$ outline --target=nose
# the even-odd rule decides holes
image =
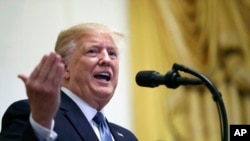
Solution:
[[[110,64],[111,59],[107,50],[105,50],[101,51],[101,53],[99,55],[99,65],[107,66],[111,65]]]

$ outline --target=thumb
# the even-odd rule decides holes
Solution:
[[[29,77],[23,74],[19,74],[18,77],[19,78],[25,83],[26,83],[26,82],[28,78]]]

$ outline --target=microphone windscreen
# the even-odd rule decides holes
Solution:
[[[136,77],[136,81],[137,85],[145,87],[155,87],[155,85],[153,83],[153,79],[155,75],[156,72],[154,71],[141,71],[137,73]]]

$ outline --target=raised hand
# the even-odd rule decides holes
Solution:
[[[31,107],[31,111],[33,119],[44,127],[49,128],[51,127],[52,120],[54,117],[58,109],[60,101],[60,89],[64,71],[64,65],[62,62],[61,57],[57,54],[52,52],[48,55],[44,55],[41,61],[40,62],[33,71],[30,76],[28,76],[21,74],[17,76],[21,79],[22,79],[26,87],[27,96],[28,96],[30,103]]]

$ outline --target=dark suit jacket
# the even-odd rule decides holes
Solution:
[[[56,141],[99,141],[94,131],[84,115],[75,103],[66,95],[62,92],[60,108],[57,113],[55,119],[54,117],[55,123],[54,129],[58,136]],[[0,141],[38,141],[37,137],[36,137],[29,121],[30,109],[28,100],[22,100],[14,103],[8,108],[3,117],[2,122],[2,129],[0,135]],[[137,138],[128,130],[124,128],[113,123],[108,122],[108,124],[115,141],[137,141]]]

